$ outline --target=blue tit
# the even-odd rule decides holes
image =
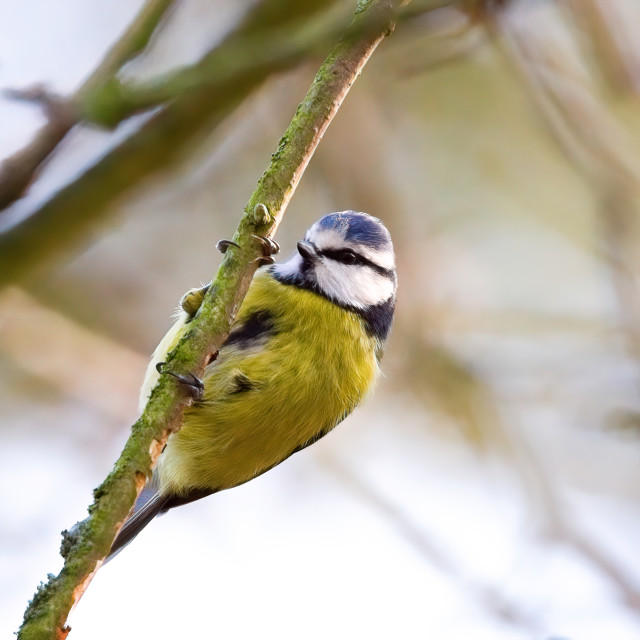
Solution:
[[[371,389],[379,373],[379,363],[393,319],[397,284],[394,253],[390,234],[380,220],[365,213],[346,211],[327,215],[315,223],[297,245],[297,253],[285,262],[259,268],[255,275],[229,335],[215,360],[204,369],[202,398],[185,411],[182,428],[170,436],[154,470],[112,546],[110,558],[129,542],[150,520],[172,508],[250,481],[321,438],[351,413]],[[181,315],[159,345],[150,364],[141,393],[143,406],[158,377],[156,366],[175,345],[198,308],[204,294],[204,289],[191,291],[183,298]]]

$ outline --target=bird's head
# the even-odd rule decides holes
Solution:
[[[303,240],[297,244],[298,253],[287,261],[273,267],[273,273],[280,281],[311,289],[343,307],[359,311],[385,304],[394,305],[397,282],[393,246],[389,232],[380,220],[365,213],[350,211],[327,214],[308,229]]]

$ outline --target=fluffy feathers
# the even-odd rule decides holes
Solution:
[[[297,451],[318,440],[345,418],[371,389],[379,372],[378,363],[393,316],[396,287],[395,263],[390,236],[380,221],[363,213],[343,212],[323,217],[307,233],[297,255],[282,264],[260,269],[254,278],[231,333],[216,359],[204,371],[204,398],[186,411],[181,430],[170,436],[149,484],[140,496],[112,547],[111,557],[127,544],[154,516],[170,508],[243,483],[272,468]],[[191,316],[184,312],[158,346],[148,369],[140,399],[143,406],[158,377],[155,366],[176,344]],[[194,314],[205,289],[191,291],[184,307]]]

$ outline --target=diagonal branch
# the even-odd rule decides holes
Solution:
[[[112,128],[129,117],[189,94],[205,87],[218,86],[239,75],[243,75],[259,66],[267,65],[277,70],[281,64],[307,57],[345,32],[351,16],[338,4],[311,15],[306,11],[292,17],[289,12],[282,12],[283,23],[266,27],[262,24],[251,29],[243,28],[238,29],[194,64],[145,81],[121,82],[116,76],[93,93],[79,108],[83,117],[89,122]],[[259,3],[255,9],[265,6]],[[330,5],[334,0],[326,0]]]
[[[398,0],[375,0],[361,4],[355,20],[368,27],[356,37],[345,39],[337,44],[320,68],[307,95],[299,107],[248,203],[234,238],[241,248],[228,250],[216,277],[189,329],[166,361],[170,371],[202,374],[208,355],[215,352],[227,336],[236,311],[248,289],[260,250],[251,240],[251,234],[273,235],[290,198],[322,136],[372,52],[393,27]],[[95,500],[89,509],[89,518],[79,525],[73,534],[65,533],[61,552],[66,560],[59,576],[50,576],[47,584],[40,587],[25,613],[25,618],[18,635],[19,640],[65,639],[70,629],[66,624],[67,614],[79,598],[108,553],[112,542],[140,491],[169,435],[180,428],[184,410],[189,401],[170,376],[162,376],[151,396],[143,414],[133,426],[131,435],[112,472],[94,493]]]

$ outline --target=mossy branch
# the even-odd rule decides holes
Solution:
[[[78,105],[84,121],[111,128],[133,115],[180,98],[207,87],[219,88],[236,77],[245,75],[260,66],[277,70],[293,61],[298,62],[335,40],[336,36],[344,33],[350,17],[335,0],[327,0],[321,10],[308,4],[298,8],[297,12],[282,11],[283,21],[267,27],[263,24],[237,29],[219,45],[215,47],[195,63],[142,82],[122,82],[115,76]],[[264,6],[259,4],[256,10]]]
[[[248,289],[262,250],[251,234],[273,235],[302,174],[325,131],[372,52],[392,28],[396,9],[400,2],[374,0],[356,15],[356,20],[368,27],[355,37],[347,38],[336,45],[319,70],[307,95],[299,107],[249,201],[233,239],[241,247],[228,250],[200,309],[183,338],[167,358],[166,369],[180,373],[192,372],[201,376],[208,356],[216,352],[227,336],[236,313]],[[190,400],[171,376],[161,376],[140,419],[133,425],[131,435],[112,472],[94,493],[95,500],[89,509],[89,517],[72,532],[64,534],[62,550],[66,563],[58,576],[50,575],[47,584],[41,586],[28,607],[18,636],[20,640],[65,639],[70,629],[66,625],[67,616],[110,550],[112,542],[151,471],[156,460],[170,434],[180,428],[184,411]]]

